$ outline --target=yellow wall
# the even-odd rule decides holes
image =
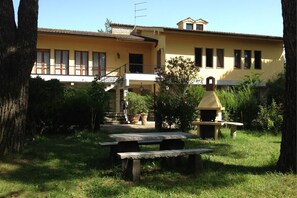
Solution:
[[[157,39],[159,43],[151,42],[127,41],[96,37],[74,36],[64,35],[60,34],[58,35],[39,33],[37,47],[40,49],[50,49],[51,53],[51,60],[50,64],[54,66],[54,53],[55,49],[62,50],[69,50],[69,57],[70,55],[69,65],[74,67],[74,53],[76,50],[81,51],[88,51],[89,55],[89,67],[92,67],[92,52],[106,52],[106,61],[107,73],[125,64],[129,64],[129,53],[143,54],[144,62],[144,73],[152,74],[157,63],[157,51],[161,49],[161,59],[163,66],[171,57],[180,56],[188,57],[194,60],[194,48],[203,48],[202,66],[199,75],[204,78],[212,76],[219,80],[233,81],[242,80],[245,75],[249,75],[252,71],[261,74],[261,80],[266,81],[284,69],[283,62],[283,44],[281,40],[266,40],[254,38],[243,38],[227,36],[213,35],[199,35],[195,33],[192,34],[188,32],[178,31],[168,31],[161,28],[155,29],[143,29],[136,32],[142,35]],[[216,49],[224,49],[224,68],[216,68]],[[262,51],[262,69],[258,70],[254,69],[254,50]],[[242,65],[241,69],[234,68],[234,50],[239,48],[242,52]],[[251,69],[244,69],[244,50],[252,50],[252,64]],[[213,68],[206,68],[206,48],[213,48]]]
[[[92,52],[106,52],[106,61],[107,73],[125,64],[129,64],[129,53],[139,54],[143,54],[144,73],[153,73],[152,53],[151,52],[154,47],[155,43],[144,42],[126,41],[122,41],[113,39],[93,37],[68,36],[62,35],[49,35],[40,33],[38,36],[37,49],[50,49],[51,53],[51,60],[50,64],[54,66],[54,50],[69,50],[69,65],[73,67],[75,63],[75,59],[74,55],[75,51],[88,51],[89,67],[93,66],[92,61]],[[117,54],[120,55],[119,59]]]
[[[176,56],[182,56],[190,58],[194,61],[194,48],[203,48],[202,67],[199,74],[204,79],[209,76],[213,76],[218,80],[242,80],[245,75],[249,75],[252,71],[256,73],[261,73],[260,77],[262,81],[266,81],[284,69],[283,60],[283,45],[282,41],[241,38],[213,36],[209,36],[188,35],[177,33],[166,33],[166,47],[165,45],[166,60]],[[224,49],[224,68],[216,68],[216,49]],[[234,52],[235,48],[241,50],[242,64],[241,69],[234,69]],[[251,69],[244,69],[244,50],[252,50],[252,62]],[[254,69],[254,51],[256,50],[262,52],[262,69]],[[213,48],[213,68],[206,68],[206,48]]]
[[[142,36],[148,37],[151,38],[158,40],[157,46],[153,49],[152,50],[152,61],[154,65],[157,65],[157,52],[160,48],[161,52],[161,62],[164,66],[165,62],[165,51],[164,51],[166,44],[166,37],[163,33],[163,31],[162,29],[150,30],[144,30],[146,29],[136,32]]]

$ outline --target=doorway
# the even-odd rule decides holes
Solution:
[[[129,69],[130,73],[143,73],[143,54],[129,54]]]

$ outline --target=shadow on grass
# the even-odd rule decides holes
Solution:
[[[90,137],[86,136],[85,138],[83,134],[75,137],[55,136],[42,137],[42,138],[34,142],[30,142],[27,148],[22,155],[11,155],[0,161],[0,163],[8,164],[7,170],[1,170],[0,173],[1,179],[14,182],[21,182],[25,184],[32,184],[38,186],[38,191],[43,192],[52,190],[53,186],[48,186],[47,183],[57,181],[65,181],[75,179],[82,179],[93,175],[92,170],[105,170],[110,168],[110,164],[105,162],[108,157],[108,153],[99,146],[98,142],[105,138],[104,135]]]
[[[108,137],[108,133],[92,134],[81,133],[74,136],[65,137],[61,136],[50,136],[42,138],[35,142],[31,142],[22,156],[18,157],[12,156],[11,159],[5,159],[0,162],[8,164],[16,168],[9,170],[1,170],[0,175],[2,179],[13,182],[15,181],[38,186],[37,192],[46,192],[56,191],[55,186],[46,184],[50,182],[74,180],[78,179],[82,181],[92,178],[91,182],[87,184],[88,188],[85,190],[88,197],[113,196],[124,195],[131,191],[133,187],[138,186],[158,192],[166,193],[168,191],[179,191],[184,192],[190,195],[198,195],[203,190],[221,188],[236,185],[246,180],[245,174],[264,174],[269,171],[273,171],[274,166],[267,166],[257,167],[227,164],[212,160],[207,154],[204,158],[204,171],[197,174],[187,174],[185,170],[172,171],[161,169],[152,162],[144,163],[144,168],[141,174],[142,177],[140,181],[135,183],[125,182],[121,177],[121,166],[116,166],[112,167],[109,160],[109,148],[100,148],[99,141],[105,141]],[[245,158],[246,154],[244,151],[232,151],[233,145],[228,143],[205,140],[187,140],[185,145],[189,148],[212,148],[216,152],[209,154],[215,156],[222,156],[239,159]],[[9,196],[13,195],[14,191],[6,195]],[[151,148],[148,145],[147,149]]]

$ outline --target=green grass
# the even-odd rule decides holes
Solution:
[[[243,131],[238,131],[236,139],[230,139],[228,130],[223,130],[223,136],[219,141],[207,140],[190,140],[186,141],[186,147],[191,148],[198,147],[213,148],[215,152],[203,155],[204,169],[200,174],[188,174],[183,168],[175,171],[161,169],[156,160],[145,161],[140,181],[135,183],[124,181],[121,176],[120,166],[111,166],[108,160],[108,148],[100,148],[99,142],[105,140],[109,137],[105,131],[95,134],[81,132],[71,136],[45,136],[28,143],[27,148],[22,155],[10,155],[0,160],[0,197],[142,197],[259,197],[297,197],[297,180],[295,175],[278,173],[274,171],[279,154],[280,144],[280,137],[267,134],[263,135],[256,133],[247,133]],[[153,146],[145,146],[145,149],[158,149]]]

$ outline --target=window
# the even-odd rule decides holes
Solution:
[[[209,48],[207,48],[206,51],[206,67],[213,67],[213,49]]]
[[[244,53],[244,66],[246,69],[250,69],[251,65],[251,51],[249,50],[245,50]]]
[[[162,52],[160,48],[157,52],[157,68],[161,68],[161,58]]]
[[[241,50],[234,50],[234,67],[237,68],[241,68]]]
[[[195,48],[195,66],[200,67],[202,67],[202,48]]]
[[[196,30],[203,31],[203,24],[196,24]]]
[[[216,50],[217,54],[217,68],[224,68],[224,49],[218,49]]]
[[[193,24],[189,23],[186,23],[186,30],[193,30]]]
[[[37,53],[36,68],[36,74],[50,74],[50,50],[41,49],[37,49]]]
[[[262,65],[262,59],[261,61],[262,58],[261,51],[254,51],[254,55],[255,61],[254,60],[255,68],[256,69],[261,69]]]
[[[93,52],[93,75],[97,75],[102,77],[102,76],[106,75],[106,53],[102,52]]]
[[[88,52],[84,51],[75,51],[75,75],[88,75]]]
[[[55,74],[62,74],[66,75],[69,74],[69,51],[63,50],[55,50]]]
[[[129,71],[132,73],[143,73],[143,54],[129,54]]]

